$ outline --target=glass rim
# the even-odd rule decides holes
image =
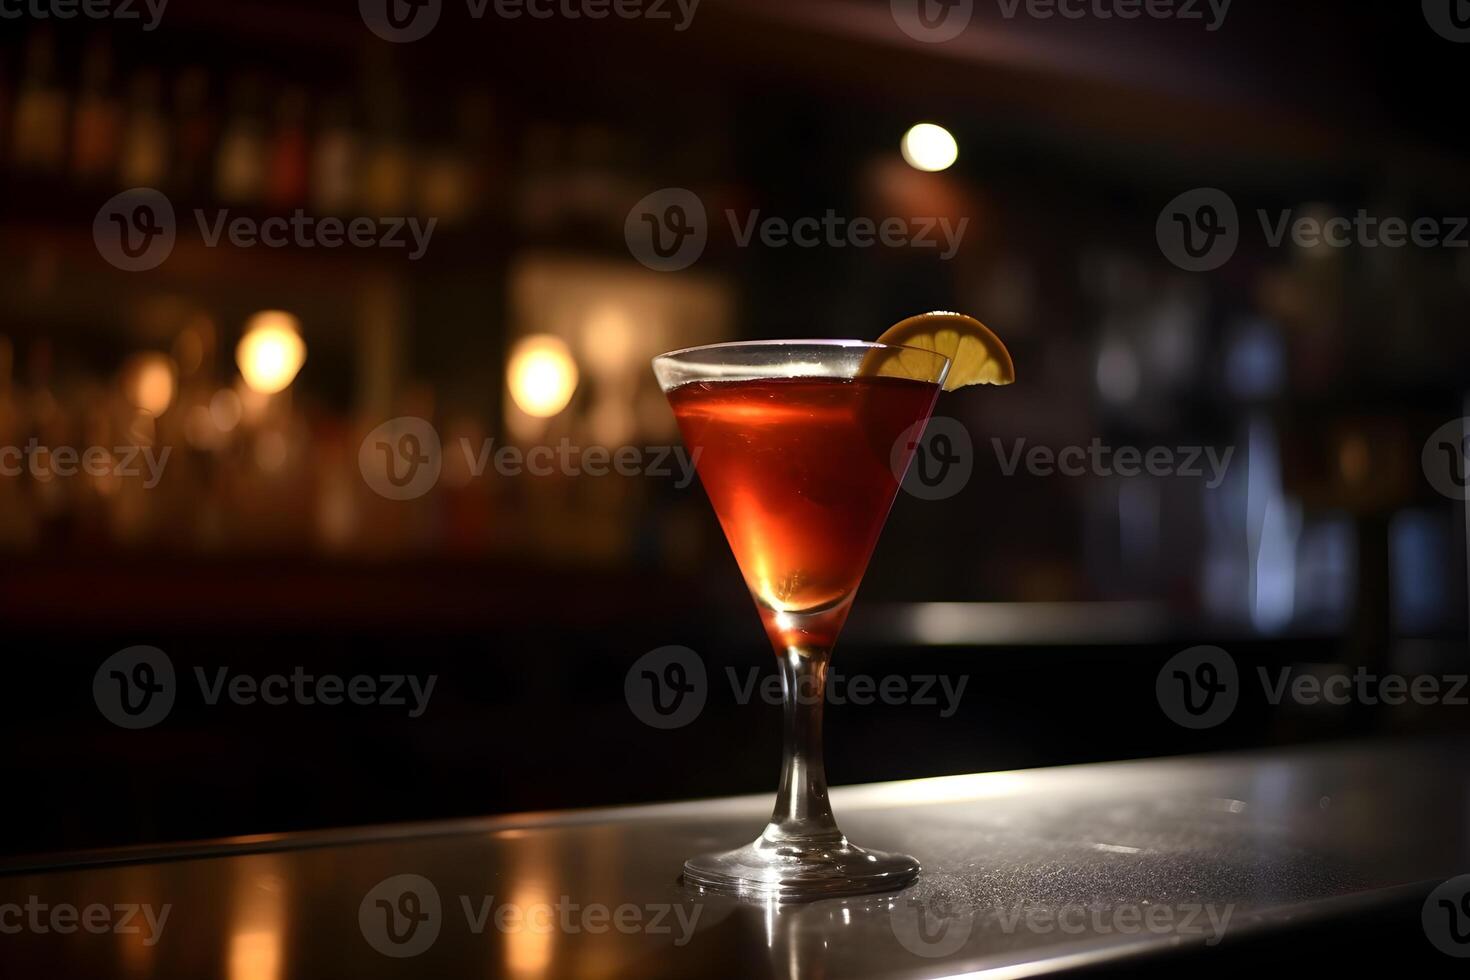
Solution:
[[[808,339],[772,339],[720,342],[686,347],[664,352],[654,356],[653,361],[689,354],[729,348],[740,348],[770,346],[817,346],[887,350],[907,350],[925,353],[940,358],[946,362],[952,361],[949,357],[937,351],[919,347],[854,339],[812,338]]]

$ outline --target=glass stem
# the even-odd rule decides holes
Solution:
[[[775,845],[821,845],[843,842],[843,837],[832,815],[823,760],[822,729],[827,673],[832,651],[830,647],[788,647],[778,654],[782,678],[785,733],[783,771],[772,818],[763,835],[765,841]]]

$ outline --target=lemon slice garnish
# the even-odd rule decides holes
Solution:
[[[991,330],[976,319],[960,313],[935,311],[907,318],[886,330],[878,339],[879,343],[933,351],[946,356],[952,362],[944,386],[946,391],[977,384],[1007,385],[1015,381],[1014,363],[1005,346]],[[869,353],[862,366],[861,374],[929,380],[933,375],[932,365],[919,362],[932,360],[908,351],[876,349]]]

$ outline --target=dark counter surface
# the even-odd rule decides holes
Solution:
[[[661,977],[698,975],[854,977],[1023,976],[1171,951],[1193,955],[1423,897],[1446,880],[1470,871],[1470,745],[1461,740],[1335,744],[1282,752],[1180,758],[950,777],[836,789],[832,798],[843,829],[859,844],[917,855],[926,870],[917,885],[901,893],[777,908],[696,894],[677,881],[687,855],[746,842],[760,830],[772,800],[767,796],[248,838],[164,847],[19,859],[0,876],[0,974],[22,976],[210,977],[453,976]],[[1426,918],[1422,943],[1456,941]]]

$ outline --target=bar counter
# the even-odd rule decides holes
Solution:
[[[697,893],[678,881],[684,856],[745,843],[761,829],[772,799],[767,795],[623,808],[520,815],[13,859],[0,876],[0,969],[4,976],[229,977],[498,976],[615,977],[733,976],[873,977],[1030,976],[1068,969],[1183,962],[1334,922],[1351,924],[1386,908],[1419,908],[1434,888],[1470,869],[1470,769],[1463,739],[1328,744],[1268,753],[1204,756],[957,776],[835,789],[832,796],[839,822],[855,843],[918,856],[925,873],[905,892],[785,906],[763,905]],[[1449,969],[1465,964],[1433,949],[1427,923],[1421,949]]]

